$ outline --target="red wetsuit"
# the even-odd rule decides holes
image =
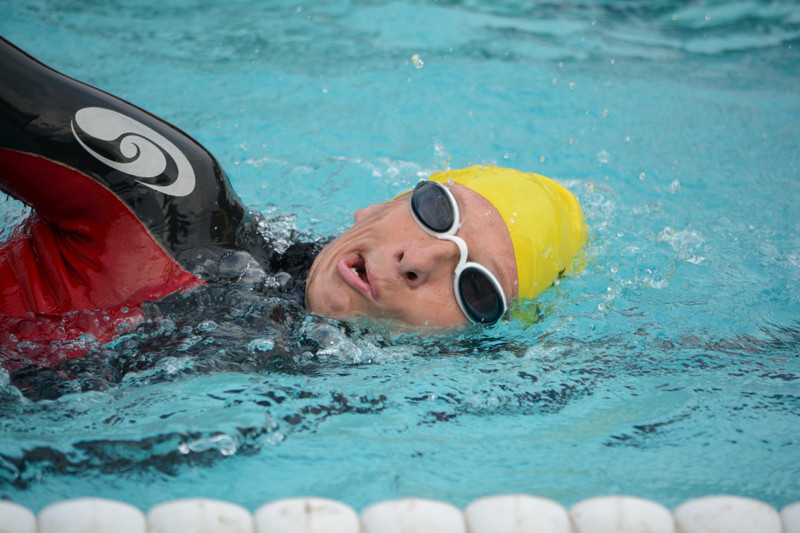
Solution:
[[[45,365],[82,355],[87,332],[99,342],[108,342],[141,317],[140,304],[201,283],[185,266],[201,248],[234,249],[237,228],[248,215],[215,159],[200,144],[170,124],[118,98],[53,71],[0,38],[0,182],[2,191],[32,207],[32,214],[0,247],[0,349],[4,366],[10,369],[28,364]]]

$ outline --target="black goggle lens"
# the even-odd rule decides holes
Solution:
[[[454,223],[454,212],[449,198],[440,185],[434,182],[424,181],[416,185],[411,196],[411,208],[418,219],[422,223],[430,230],[436,233],[444,233],[451,229]]]
[[[472,267],[467,267],[461,273],[458,280],[458,288],[464,308],[472,320],[481,324],[494,323],[502,317],[504,307],[502,297],[497,291],[495,284],[479,269]]]

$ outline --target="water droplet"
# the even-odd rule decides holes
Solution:
[[[329,91],[329,86],[325,86],[324,88],[323,86],[322,92],[324,93],[328,93]]]
[[[597,157],[598,161],[602,164],[608,163],[610,160],[610,154],[605,150],[601,150],[597,155]]]
[[[418,54],[414,54],[411,59],[415,67],[415,68],[419,69],[423,68],[424,64],[424,62],[423,62]]]
[[[604,117],[607,117],[609,112],[608,113],[608,109],[604,109],[602,113],[603,118]]]
[[[706,13],[705,17],[705,21],[706,19],[707,21],[711,19],[711,17],[709,13]]]
[[[248,350],[252,353],[257,351],[261,352],[268,351],[274,348],[274,341],[270,339],[259,338],[252,341],[248,344]]]
[[[507,152],[505,155],[504,153],[504,158],[507,159],[509,158],[509,154]]]
[[[575,82],[570,82],[569,84],[569,88],[572,90],[574,90],[576,86]]]
[[[552,81],[552,85],[557,85],[558,81],[557,83],[557,78],[553,78]]]
[[[639,175],[639,179],[642,180],[644,180],[646,176],[645,172],[641,172]]]
[[[630,142],[630,135],[626,135],[624,139],[626,143],[627,142]]]
[[[546,159],[545,156],[541,156],[539,160],[541,162],[539,163],[544,163]]]
[[[679,191],[681,186],[679,180],[676,179],[671,182],[669,186],[669,190],[671,193],[675,193]]]

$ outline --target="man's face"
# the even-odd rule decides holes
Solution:
[[[326,246],[314,261],[309,274],[306,291],[306,302],[309,312],[333,318],[351,319],[361,316],[390,320],[411,326],[444,327],[463,324],[468,321],[456,302],[453,286],[454,271],[460,259],[460,251],[454,242],[438,239],[422,229],[414,219],[409,204],[409,195],[403,195],[397,199],[372,206],[356,213],[354,226]],[[500,282],[509,301],[517,294],[517,274],[514,252],[509,232],[501,216],[488,201],[479,194],[461,185],[448,185],[459,206],[462,224],[457,234],[466,242],[469,250],[468,260],[480,263],[491,271]]]

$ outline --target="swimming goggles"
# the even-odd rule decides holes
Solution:
[[[459,247],[460,259],[454,274],[454,291],[457,303],[464,314],[470,321],[480,324],[493,324],[502,318],[507,310],[507,304],[503,288],[495,276],[484,266],[474,262],[467,262],[468,250],[465,241],[456,235],[460,226],[460,216],[457,202],[451,192],[445,187],[437,182],[425,180],[418,183],[414,188],[410,196],[410,204],[413,217],[425,231],[438,239],[451,241]]]

